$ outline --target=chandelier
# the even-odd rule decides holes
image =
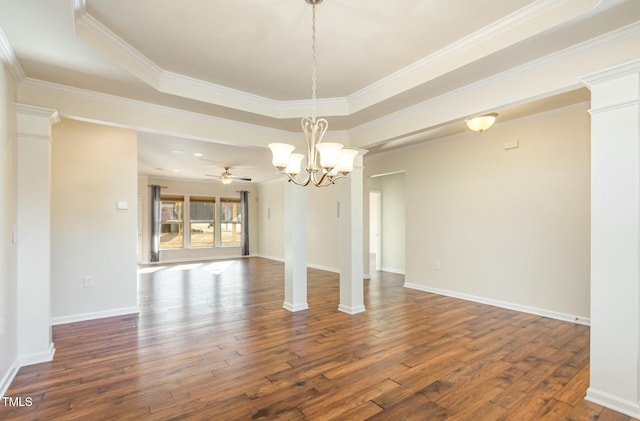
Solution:
[[[302,118],[301,125],[306,139],[307,149],[307,154],[295,153],[293,145],[282,143],[272,143],[268,145],[273,154],[272,163],[277,170],[288,177],[289,181],[302,186],[306,186],[310,184],[321,187],[333,184],[337,179],[346,177],[353,169],[353,162],[359,151],[353,149],[349,149],[338,143],[322,142],[323,137],[328,127],[327,121],[323,118],[316,118],[316,5],[320,4],[323,0],[304,0],[312,6],[312,73],[311,77],[312,87],[312,112],[311,117]],[[303,179],[298,179],[298,175],[301,171],[301,164],[306,159],[305,175]]]

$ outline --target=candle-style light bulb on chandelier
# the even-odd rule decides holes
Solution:
[[[322,144],[322,139],[328,127],[327,121],[323,118],[316,118],[316,5],[320,4],[323,0],[304,0],[312,6],[312,117],[306,117],[301,120],[302,129],[305,135],[307,147],[307,154],[294,153],[295,146],[282,143],[272,143],[268,145],[273,155],[272,163],[280,173],[284,174],[288,177],[290,182],[303,186],[311,184],[321,187],[333,184],[337,179],[346,177],[353,169],[353,162],[359,151],[352,149],[344,148],[342,144],[326,142]],[[305,178],[300,181],[297,177],[301,169],[301,165],[306,157]]]

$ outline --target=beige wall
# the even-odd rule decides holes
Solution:
[[[5,382],[6,378],[15,362],[17,355],[17,252],[16,247],[12,242],[12,231],[17,225],[17,171],[16,164],[17,158],[16,121],[15,107],[16,93],[16,84],[7,68],[0,61],[0,222],[0,318],[4,332],[0,332],[0,396],[4,387],[8,386]]]
[[[279,260],[284,259],[284,225],[285,221],[284,216],[284,192],[285,180],[279,180],[261,184],[259,187],[259,254],[264,257]]]
[[[310,266],[318,268],[338,272],[340,267],[339,258],[340,258],[338,205],[339,197],[339,187],[337,183],[350,181],[346,180],[338,180],[335,185],[320,188],[314,187],[308,187],[307,204],[308,260]]]
[[[138,195],[142,205],[142,221],[143,225],[142,236],[142,255],[140,261],[148,264],[149,258],[150,208],[149,185],[163,185],[162,194],[180,195],[185,196],[189,195],[211,197],[216,196],[228,198],[240,198],[240,190],[249,191],[249,213],[250,255],[258,254],[259,243],[258,214],[258,187],[252,184],[234,183],[226,185],[216,181],[206,182],[199,182],[173,179],[169,179],[140,176],[138,180]],[[160,262],[173,262],[222,258],[241,257],[241,247],[215,247],[213,248],[187,248],[167,250],[160,250]]]
[[[137,221],[137,141],[135,131],[69,120],[64,120],[53,126],[52,159],[52,308],[54,323],[109,315],[113,313],[134,311],[137,305],[136,233]],[[92,278],[95,286],[91,288],[84,288],[84,280],[87,276]],[[117,210],[118,201],[127,202],[129,210]]]
[[[309,266],[326,270],[339,271],[339,257],[338,192],[338,185],[320,188],[308,187],[307,204],[307,228],[308,240],[307,249]],[[284,186],[286,182],[284,180],[266,183],[260,185],[260,248],[259,252],[261,256],[279,260],[284,259],[284,199]]]
[[[365,156],[365,175],[406,170],[406,283],[421,287],[570,315],[589,318],[590,216],[590,144],[588,104],[580,104],[549,112],[498,124],[483,134],[467,132],[439,140],[371,156]],[[519,141],[519,149],[504,150],[504,143]]]

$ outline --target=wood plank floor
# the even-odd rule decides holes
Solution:
[[[260,258],[141,268],[139,279],[140,314],[54,326],[55,361],[22,368],[5,396],[33,399],[30,407],[0,406],[0,420],[168,420],[172,419],[259,420],[440,420],[631,420],[620,414],[583,400],[589,377],[589,331],[587,327],[403,288],[403,276],[379,273],[364,285],[366,312],[351,316],[338,311],[338,274],[309,269],[308,311],[291,313],[283,309],[283,264]]]

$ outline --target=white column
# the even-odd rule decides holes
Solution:
[[[51,207],[51,125],[58,121],[58,113],[54,110],[20,104],[16,104],[17,116],[17,152],[18,186],[17,269],[18,285],[17,298],[18,320],[18,358],[21,366],[52,360],[55,351],[51,336],[50,239],[51,225],[50,221]]]
[[[586,77],[584,81],[591,89],[591,243],[591,326],[590,381],[586,399],[636,418],[640,417],[640,198],[640,60]]]
[[[290,182],[286,182],[284,194],[285,218],[285,291],[283,308],[294,312],[308,309],[307,296],[307,187],[298,186]]]
[[[340,246],[340,303],[338,309],[346,313],[353,314],[365,311],[363,284],[363,160],[363,152],[356,157],[353,170],[347,180],[343,179],[336,182],[339,186],[339,212],[340,236],[339,240]]]

